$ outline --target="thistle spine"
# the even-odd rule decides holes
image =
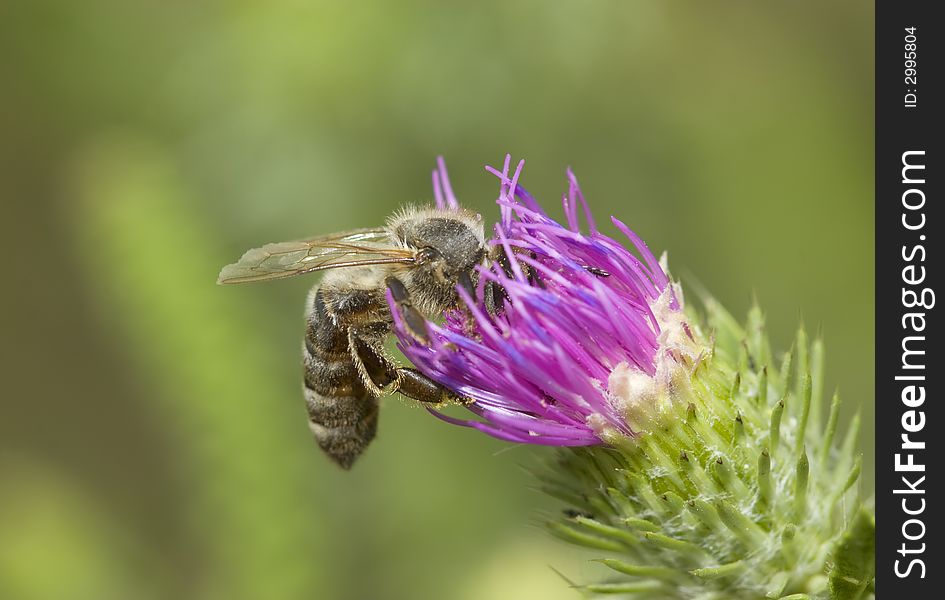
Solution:
[[[548,525],[560,538],[611,553],[599,560],[615,575],[612,579],[579,587],[589,596],[618,594],[628,598],[824,599],[839,600],[871,597],[871,575],[848,565],[872,561],[871,557],[850,557],[850,547],[862,553],[872,523],[869,510],[857,509],[858,518],[848,526],[837,507],[859,480],[861,458],[857,453],[859,418],[853,418],[840,444],[835,444],[841,406],[839,394],[833,394],[828,415],[823,415],[824,344],[819,336],[811,342],[801,327],[790,352],[786,352],[772,378],[768,365],[772,357],[759,308],[752,308],[744,329],[717,304],[710,300],[707,327],[714,332],[709,359],[694,365],[686,378],[674,373],[670,400],[649,414],[640,435],[617,448],[593,448],[559,451],[562,467],[542,477],[572,491],[565,495],[576,516]],[[857,583],[853,593],[843,576]],[[849,506],[857,505],[852,498],[843,501]]]

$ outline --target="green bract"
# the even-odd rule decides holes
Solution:
[[[634,412],[632,419],[639,436],[609,439],[612,445],[558,450],[555,464],[539,472],[545,491],[568,504],[563,518],[548,522],[551,533],[569,542],[601,551],[600,561],[614,572],[606,581],[575,585],[589,596],[617,594],[628,598],[724,600],[771,598],[793,599],[812,598],[853,599],[873,596],[874,556],[874,521],[871,508],[864,505],[857,486],[861,462],[858,448],[859,417],[855,417],[841,440],[837,438],[840,399],[835,394],[828,410],[823,405],[823,345],[820,338],[811,343],[801,327],[792,350],[774,364],[759,308],[752,309],[743,327],[713,299],[706,300],[706,318],[687,311],[693,334],[705,350],[694,360],[684,357],[650,410]]]

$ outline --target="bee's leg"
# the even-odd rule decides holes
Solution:
[[[366,388],[376,397],[380,397],[389,391],[389,385],[397,383],[397,367],[386,355],[377,344],[370,343],[362,338],[353,331],[349,333],[349,347],[353,362]]]
[[[437,405],[456,402],[467,403],[468,401],[447,388],[429,378],[413,368],[399,368],[397,372],[399,382],[397,390],[405,396],[426,404]]]
[[[484,288],[484,302],[486,310],[489,314],[494,316],[500,313],[504,308],[506,301],[511,305],[511,300],[505,288],[500,284],[494,281],[488,281]]]
[[[511,304],[512,300],[504,286],[496,281],[488,281],[484,287],[483,303],[488,314],[495,316],[503,312],[506,304]],[[514,278],[514,273],[511,264],[511,259],[501,246],[494,246],[490,254],[490,260],[498,265],[507,277]],[[534,269],[522,262],[518,262],[519,267],[529,282],[535,285],[540,285],[540,282],[533,278]]]
[[[532,286],[542,289],[546,287],[543,281],[539,276],[538,271],[530,265],[520,261],[520,265],[527,279]],[[537,255],[534,251],[528,254],[532,260],[537,260]]]
[[[448,402],[465,401],[460,396],[415,369],[395,367],[396,390],[410,398],[428,404],[442,404]],[[413,306],[409,293],[403,283],[395,277],[388,277],[386,283],[391,292],[395,305],[395,310],[398,310],[410,334],[419,342],[425,344],[429,343],[429,333],[426,326],[426,320],[420,311]]]
[[[458,283],[468,295],[472,302],[472,306],[467,306],[465,299],[460,302],[465,316],[464,333],[473,338],[477,333],[477,325],[473,310],[473,308],[479,305],[478,290],[470,272],[463,272],[458,279]],[[493,305],[490,301],[490,289],[489,284],[494,282],[487,282],[483,290],[485,295],[484,302],[487,313],[494,315]]]
[[[453,402],[462,402],[463,399],[448,389],[427,377],[414,368],[398,367],[377,349],[362,341],[354,339],[352,343],[356,364],[363,377],[367,379],[366,386],[370,387],[376,397],[395,390],[412,399],[428,404],[436,405]]]
[[[390,291],[395,304],[395,308],[399,312],[408,331],[416,340],[423,344],[429,344],[429,336],[426,325],[426,320],[422,313],[414,306],[405,285],[398,278],[391,276],[386,278],[385,283]]]

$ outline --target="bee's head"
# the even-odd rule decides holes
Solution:
[[[475,267],[483,262],[486,252],[483,227],[481,217],[463,210],[448,210],[428,209],[402,213],[391,222],[391,231],[402,243],[416,251],[416,261],[410,269],[410,275],[405,282],[422,309],[433,312],[456,303],[455,287],[464,273],[475,280]]]

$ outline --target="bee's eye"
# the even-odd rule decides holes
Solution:
[[[439,251],[432,247],[423,247],[418,251],[416,256],[416,260],[418,264],[423,264],[428,263],[440,257],[441,256]]]

